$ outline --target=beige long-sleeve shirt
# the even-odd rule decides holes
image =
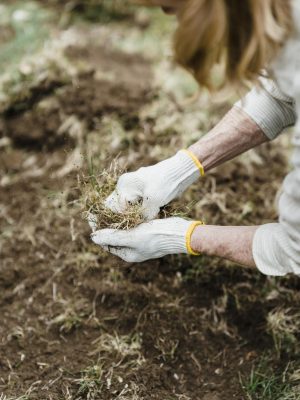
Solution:
[[[295,148],[292,160],[292,170],[284,180],[283,191],[279,203],[279,223],[262,225],[256,232],[253,243],[253,255],[258,269],[264,274],[278,276],[290,273],[300,274],[300,4],[299,0],[293,0],[293,14],[296,30],[294,34],[286,43],[280,54],[273,64],[273,69],[276,80],[276,84],[266,79],[262,79],[263,89],[254,88],[242,102],[237,103],[261,128],[270,140],[274,139],[288,126],[294,125],[293,143]]]

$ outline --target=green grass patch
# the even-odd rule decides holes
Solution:
[[[300,400],[300,381],[298,378],[299,372],[292,364],[288,364],[284,370],[280,372],[276,371],[272,366],[270,360],[264,357],[257,367],[254,367],[251,372],[249,377],[245,379],[240,378],[241,384],[244,390],[248,400]]]

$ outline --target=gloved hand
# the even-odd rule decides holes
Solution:
[[[106,200],[106,206],[115,212],[120,212],[124,211],[129,203],[134,203],[142,199],[144,214],[148,221],[157,216],[161,207],[167,204],[176,197],[180,195],[194,182],[201,176],[204,175],[204,169],[193,153],[187,150],[181,150],[172,157],[149,167],[142,167],[135,172],[125,173],[119,179],[115,190]]]
[[[127,262],[141,262],[150,259],[159,258],[171,254],[178,254],[182,253],[194,255],[199,255],[191,249],[191,235],[196,226],[204,224],[199,221],[189,221],[182,218],[174,217],[173,218],[159,219],[144,223],[131,230],[119,230],[109,229],[99,230],[91,234],[92,240],[106,250],[119,257]]]

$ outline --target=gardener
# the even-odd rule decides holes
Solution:
[[[279,222],[258,226],[212,226],[177,218],[159,220],[155,219],[161,207],[180,195],[193,183],[213,168],[252,148],[275,138],[288,126],[295,125],[297,116],[300,112],[300,1],[272,0],[147,0],[143,2],[161,6],[167,11],[176,12],[179,25],[175,37],[176,60],[194,74],[200,85],[212,88],[211,72],[217,64],[223,63],[225,67],[224,86],[239,88],[250,82],[254,83],[254,87],[243,100],[237,103],[214,129],[187,150],[181,150],[172,157],[152,166],[146,167],[120,177],[116,189],[107,200],[107,205],[115,211],[122,212],[128,203],[142,199],[145,213],[150,222],[144,223],[131,231],[101,230],[92,235],[93,241],[128,262],[139,262],[160,257],[169,254],[188,253],[193,255],[202,254],[222,257],[249,267],[257,267],[262,273],[270,275],[284,275],[291,272],[300,274],[300,119],[295,127],[294,142],[293,169],[285,179],[279,205]]]

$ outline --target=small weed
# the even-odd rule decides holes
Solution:
[[[63,332],[68,333],[82,325],[83,318],[87,313],[87,305],[85,301],[81,300],[75,304],[71,301],[67,301],[60,298],[59,303],[63,307],[63,311],[53,319],[50,321],[50,325],[58,326],[60,331]]]
[[[77,394],[79,399],[83,399],[93,400],[99,398],[98,396],[101,394],[104,383],[103,376],[104,372],[101,365],[95,365],[85,369],[82,374],[81,378],[75,381],[79,386]]]
[[[166,339],[161,337],[159,337],[156,342],[155,347],[160,353],[160,357],[165,361],[172,360],[174,360],[179,343],[179,341],[178,340],[170,339],[171,338]]]

